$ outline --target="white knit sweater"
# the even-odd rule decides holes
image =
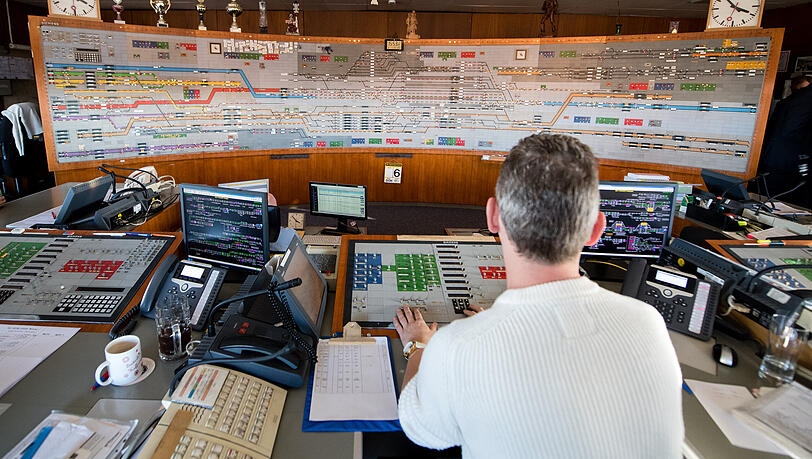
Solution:
[[[488,311],[454,322],[438,331],[424,349],[418,373],[403,390],[399,402],[399,418],[406,435],[416,443],[437,450],[461,444],[465,458],[536,458],[541,457],[678,458],[684,433],[681,397],[681,371],[663,320],[654,308],[639,301],[604,290],[586,277],[505,291]]]

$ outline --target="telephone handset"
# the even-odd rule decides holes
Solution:
[[[630,263],[621,293],[638,299],[656,308],[664,318],[667,328],[705,341],[710,340],[720,293],[719,285],[701,280],[695,276],[670,267],[648,264],[642,259]]]
[[[154,318],[154,309],[156,302],[169,295],[181,295],[187,298],[191,315],[192,329],[199,331],[205,327],[208,313],[214,302],[225,278],[227,270],[194,260],[177,260],[176,256],[169,254],[163,261],[156,270],[148,285],[140,304],[141,313],[146,317]]]

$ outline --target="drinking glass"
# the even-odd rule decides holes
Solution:
[[[191,330],[189,304],[185,295],[174,295],[170,294],[160,299],[155,309],[155,320],[157,328],[159,351],[160,358],[164,360],[173,360],[178,359],[186,355],[186,345],[191,341]]]
[[[784,314],[774,314],[771,320],[765,352],[759,371],[759,377],[766,385],[775,386],[791,382],[794,378],[798,359],[802,350],[807,347],[808,331],[799,329],[794,327],[795,318]]]

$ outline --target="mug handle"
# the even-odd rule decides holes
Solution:
[[[178,355],[186,351],[182,346],[182,338],[180,324],[175,323],[172,326],[173,351],[173,355]]]
[[[105,361],[98,366],[95,373],[95,382],[101,386],[105,386],[112,383],[112,376],[108,376],[108,379],[102,382],[101,378],[102,368],[109,367],[109,361]]]

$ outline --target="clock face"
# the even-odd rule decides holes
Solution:
[[[49,0],[50,14],[80,17],[81,18],[99,18],[97,0]]]
[[[761,2],[758,0],[712,0],[709,13],[707,28],[723,28],[746,27],[759,27],[761,12]]]

